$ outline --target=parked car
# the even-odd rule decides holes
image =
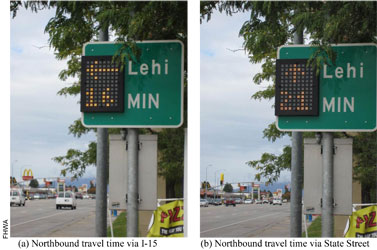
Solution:
[[[273,201],[273,205],[282,205],[282,200],[280,199],[274,199]]]
[[[287,199],[282,199],[284,200],[281,202],[286,203],[288,202]]]
[[[57,197],[55,195],[51,193],[52,194],[48,194],[47,197],[49,199],[54,199]]]
[[[264,204],[268,204],[270,202],[266,199],[264,199],[262,203]]]
[[[200,199],[200,207],[208,207],[209,202],[205,199]]]
[[[39,193],[35,193],[34,195],[34,199],[40,199],[40,194]]]
[[[246,199],[244,203],[247,204],[252,204],[252,200],[250,199]]]
[[[29,193],[27,199],[29,200],[33,200],[34,198],[34,194],[33,193]]]
[[[262,201],[261,200],[257,200],[256,199],[255,204],[262,204]]]
[[[242,202],[242,200],[240,198],[236,198],[235,201],[236,204],[241,204]]]
[[[25,206],[25,197],[22,191],[23,190],[15,189],[11,189],[10,194],[10,206],[15,205],[21,206]]]
[[[83,199],[89,199],[89,195],[88,194],[84,194],[83,197]]]
[[[77,192],[76,194],[75,192],[76,199],[83,199],[83,194],[79,192]]]
[[[59,193],[57,198],[56,199],[56,209],[60,209],[63,207],[70,207],[72,210],[77,208],[77,202],[74,193],[67,191],[69,192],[63,192]]]
[[[231,205],[235,207],[236,205],[236,203],[234,199],[230,198],[228,199],[226,199],[224,204],[227,206],[230,206]]]
[[[222,205],[222,203],[221,199],[214,199],[213,201],[213,205],[218,206],[218,205]]]

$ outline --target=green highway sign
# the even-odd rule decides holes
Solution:
[[[138,61],[126,60],[124,66],[120,67],[109,61],[108,56],[114,56],[121,47],[121,43],[107,42],[94,42],[85,44],[83,50],[83,60],[82,71],[81,96],[82,124],[86,127],[115,127],[119,128],[156,127],[180,127],[183,122],[183,76],[184,50],[182,42],[175,40],[165,40],[161,41],[153,41],[137,42],[137,47],[142,51]]]
[[[338,56],[334,65],[322,65],[319,80],[319,116],[277,116],[277,128],[282,131],[350,131],[359,132],[375,131],[377,128],[376,116],[377,110],[377,65],[376,44],[340,44],[331,46]],[[308,59],[318,48],[305,45],[291,45],[280,47],[278,51],[278,59]]]

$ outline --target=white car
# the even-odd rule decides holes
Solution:
[[[280,199],[274,199],[273,201],[273,205],[282,205],[282,200]]]
[[[252,200],[250,199],[246,199],[244,203],[245,204],[252,204]]]
[[[11,189],[10,192],[10,203],[11,207],[12,205],[25,206],[25,197],[22,191],[18,189]]]
[[[205,199],[200,199],[200,207],[204,206],[202,207],[208,207],[209,202]]]
[[[56,209],[60,209],[63,207],[69,207],[73,210],[74,209],[76,209],[77,205],[77,200],[76,202],[75,194],[71,192],[62,192],[60,193],[59,193],[56,199]]]

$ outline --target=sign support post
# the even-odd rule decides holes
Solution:
[[[302,190],[303,168],[302,166],[303,162],[303,154],[302,150],[303,146],[302,132],[292,132],[292,141],[291,164],[291,187],[290,220],[290,237],[301,237],[302,231],[302,207],[301,203],[302,199]],[[294,35],[294,44],[303,44],[303,31],[296,31]]]
[[[139,149],[138,144],[139,146],[138,137],[138,129],[134,128],[129,128],[127,133],[128,151],[128,184],[127,205],[127,237],[138,237],[138,204],[139,200],[138,196],[138,153]]]
[[[333,206],[334,201],[333,196],[334,191],[333,184],[333,170],[334,162],[333,153],[334,147],[333,132],[322,132],[322,155],[323,155],[322,159],[323,163],[322,180],[322,215],[321,219],[322,225],[322,237],[333,237],[334,229]]]
[[[96,217],[95,221],[96,227],[96,237],[107,237],[107,217],[106,213],[107,209],[107,191],[108,169],[108,152],[109,148],[108,141],[108,128],[97,128],[97,135],[96,172]],[[104,27],[104,28],[100,30],[99,37],[99,41],[108,41],[108,27]]]
[[[138,237],[138,211],[140,200],[138,185],[138,163],[139,147],[138,128],[176,128],[181,126],[183,122],[183,96],[184,92],[183,79],[184,48],[182,42],[176,40],[146,41],[136,43],[141,52],[140,59],[136,57],[122,63],[124,67],[117,62],[113,61],[113,57],[122,47],[122,43],[108,42],[108,28],[100,32],[100,42],[86,43],[83,48],[81,91],[81,101],[82,123],[85,127],[96,128],[98,136],[97,149],[97,190],[96,213],[96,233],[98,237],[106,237],[106,222],[108,159],[109,150],[108,139],[108,128],[127,128],[128,156],[128,163],[127,196],[125,197],[127,205],[127,237]]]

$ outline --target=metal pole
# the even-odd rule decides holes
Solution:
[[[184,209],[186,206],[187,203],[188,205],[188,176],[187,157],[187,128],[185,128],[184,131]],[[188,213],[188,209],[184,210],[184,237],[187,237],[188,234],[187,229],[188,223],[188,219],[187,215]]]
[[[215,190],[217,183],[216,172],[218,171],[215,171],[215,177],[214,184],[215,182],[214,187],[214,199],[216,199],[216,188]]]
[[[219,169],[215,171],[215,182],[214,187],[216,187],[221,186],[219,185],[217,186],[217,172],[221,171],[225,171],[225,169]],[[217,195],[217,190],[214,190],[214,199],[216,199]]]
[[[302,147],[303,143],[302,136],[302,132],[292,132],[292,140],[291,163],[291,191],[290,214],[290,237],[301,237],[302,231],[302,189],[303,169],[302,162],[303,156]],[[303,32],[297,30],[294,34],[294,44],[303,44]]]
[[[205,187],[205,197],[203,198],[207,199],[207,184],[208,186],[207,177],[207,171],[208,167],[212,166],[210,163],[206,168],[206,172]]]
[[[333,206],[333,155],[334,146],[333,135],[332,133],[327,132],[322,134],[322,148],[323,152],[322,157],[322,164],[323,168],[322,172],[323,176],[322,183],[322,218],[321,216],[322,224],[322,237],[333,237],[334,229]]]
[[[96,170],[96,216],[95,220],[96,228],[96,237],[107,237],[107,192],[108,168],[108,156],[109,152],[108,137],[108,128],[97,128],[97,146],[96,161],[97,165]],[[99,41],[108,41],[108,27],[105,27],[100,30],[99,37]]]
[[[139,150],[138,135],[138,130],[134,128],[129,128],[127,133],[128,151],[128,182],[127,205],[127,237],[138,237],[138,204],[139,200],[138,193],[138,156]]]

